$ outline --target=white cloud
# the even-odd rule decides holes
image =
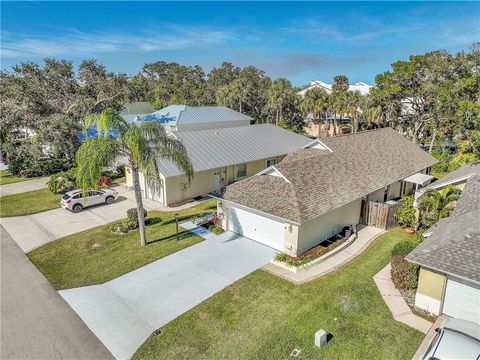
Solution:
[[[179,28],[171,26],[161,31],[147,31],[139,35],[129,35],[125,33],[86,33],[75,30],[50,36],[42,36],[34,34],[17,34],[2,32],[1,56],[6,58],[26,56],[55,56],[94,55],[104,53],[127,51],[134,51],[149,52],[159,50],[177,50],[208,45],[220,45],[237,38],[235,33],[231,31],[211,30],[199,28]]]

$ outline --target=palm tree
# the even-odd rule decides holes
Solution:
[[[311,114],[315,120],[320,121],[323,117],[326,127],[328,126],[329,95],[324,89],[318,88],[312,88],[305,93],[305,96],[300,106],[303,111],[307,114]]]
[[[427,190],[420,198],[418,202],[419,217],[420,223],[427,227],[431,227],[439,220],[450,215],[451,209],[452,211],[454,201],[458,200],[460,191],[451,185],[440,191],[432,189]]]
[[[98,136],[88,138],[82,144],[77,152],[77,185],[83,189],[96,188],[102,169],[113,164],[118,157],[126,157],[132,170],[134,190],[139,223],[140,242],[143,247],[146,243],[145,222],[141,190],[139,180],[139,170],[143,173],[148,184],[153,190],[158,192],[161,182],[157,163],[158,159],[168,159],[180,167],[185,173],[189,181],[193,175],[192,165],[188,157],[185,149],[180,141],[168,137],[162,125],[155,121],[135,123],[128,123],[113,109],[107,108],[99,114],[92,114],[85,119],[85,130],[93,127],[97,129]]]

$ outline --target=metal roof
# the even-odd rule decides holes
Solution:
[[[309,138],[269,124],[252,125],[229,128],[176,132],[172,133],[183,143],[192,162],[194,171],[196,172],[280,156],[301,148],[313,141]],[[169,160],[159,159],[158,163],[160,172],[167,177],[180,175],[184,172]]]
[[[177,125],[203,123],[232,121],[247,121],[254,120],[248,116],[223,106],[202,106],[194,107],[183,105],[171,105],[150,114],[143,116],[139,119],[146,121],[156,120],[165,125]]]
[[[416,173],[404,179],[404,181],[412,183],[423,186],[433,179],[435,178],[433,176],[421,173]]]

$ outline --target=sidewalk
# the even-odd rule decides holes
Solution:
[[[3,185],[0,186],[0,196],[10,195],[15,194],[32,191],[41,189],[46,187],[46,183],[50,177],[42,177],[36,179],[25,181],[14,183]]]
[[[296,284],[301,284],[324,276],[336,270],[349,262],[362,253],[374,240],[385,232],[384,230],[367,226],[363,226],[358,232],[358,238],[350,245],[338,253],[318,264],[307,268],[304,270],[294,273],[290,271],[271,263],[265,265],[262,269],[274,275],[278,276]]]
[[[406,303],[401,294],[395,287],[391,279],[391,266],[390,263],[373,277],[382,297],[389,308],[395,320],[403,323],[417,330],[427,334],[432,326],[432,323],[412,313],[411,309]]]

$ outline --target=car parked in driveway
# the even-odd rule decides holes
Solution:
[[[448,319],[443,327],[436,329],[437,333],[435,337],[422,357],[419,358],[422,360],[442,360],[446,359],[477,360],[480,358],[480,325],[469,321],[458,319]]]
[[[110,189],[90,190],[85,191],[80,189],[76,189],[68,192],[63,196],[60,203],[63,208],[77,213],[81,211],[85,208],[91,206],[102,204],[113,204],[118,197],[118,193],[115,191]]]

